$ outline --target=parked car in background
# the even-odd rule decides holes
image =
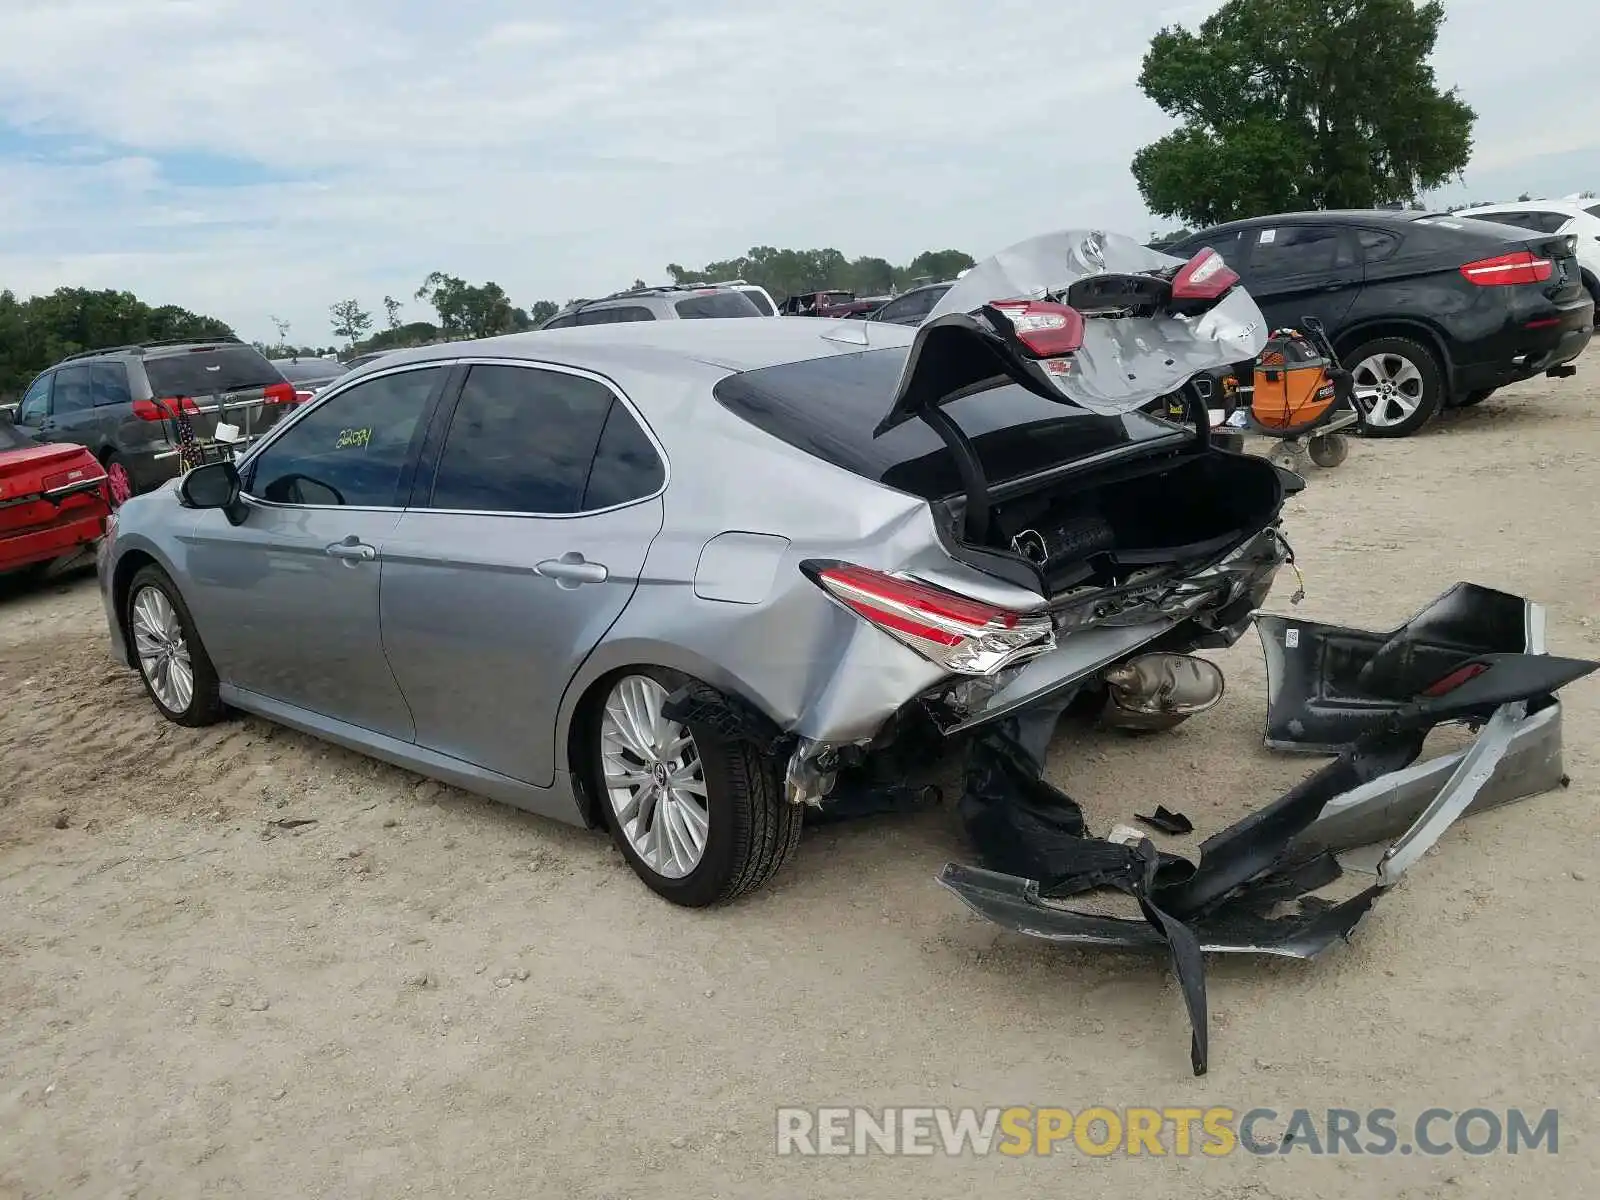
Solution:
[[[1444,407],[1474,404],[1502,386],[1541,374],[1565,376],[1591,339],[1595,304],[1585,289],[1573,235],[1525,231],[1477,220],[1423,212],[1364,210],[1286,214],[1231,223],[1194,234],[1162,251],[1184,259],[1209,246],[1237,271],[1273,328],[1297,326],[1307,315],[1321,319],[1344,365],[1355,373],[1358,392],[1371,407],[1368,434],[1392,438],[1417,432]]]
[[[41,374],[29,385],[17,410],[14,424],[35,442],[84,444],[105,468],[114,504],[150,489],[181,472],[180,451],[187,436],[198,455],[213,450],[219,421],[239,432],[234,447],[246,446],[275,424],[284,411],[296,403],[295,389],[260,351],[235,339],[188,340],[113,347],[74,354]]]
[[[48,569],[51,565],[73,559],[101,539],[111,507],[107,473],[86,447],[74,445],[41,445],[5,419],[0,419],[0,575],[26,569]]]
[[[356,370],[389,354],[397,352],[391,348],[386,350],[371,351],[358,355],[344,362],[344,366],[347,372]]]
[[[169,721],[204,726],[235,706],[553,818],[609,828],[626,860],[651,889],[680,905],[716,904],[762,885],[794,851],[806,804],[824,802],[842,759],[889,744],[908,723],[935,721],[934,739],[976,729],[1085,685],[1159,639],[1163,652],[1232,644],[1245,632],[1287,554],[1275,525],[1294,479],[1257,456],[1229,454],[1138,407],[1264,344],[1260,311],[1230,279],[1188,280],[1197,269],[1085,231],[1065,231],[1037,247],[1066,290],[1075,277],[1065,251],[1084,238],[1133,269],[1166,268],[1146,294],[1212,320],[1080,320],[1060,303],[989,299],[1018,295],[999,268],[969,277],[961,316],[938,328],[796,320],[632,323],[514,335],[403,352],[320,393],[238,462],[198,467],[180,485],[125,505],[101,554],[100,577],[113,645]],[[1136,375],[1111,348],[1124,335],[1144,346]],[[1051,369],[1083,347],[1071,374]]]
[[[787,296],[780,308],[781,314],[832,318],[863,317],[878,308],[887,298],[859,298],[852,292],[845,290],[829,290]]]
[[[777,316],[777,305],[765,288],[740,279],[735,280],[717,281],[708,286],[723,287],[742,292],[754,303],[762,316]]]
[[[541,325],[541,331],[591,325],[669,320],[759,317],[764,314],[747,293],[741,288],[705,285],[662,285],[640,289],[632,289],[596,299],[575,302]]]
[[[353,368],[334,359],[316,357],[271,359],[282,376],[295,387],[297,401],[304,402]]]
[[[1498,224],[1514,226],[1531,232],[1551,234],[1572,234],[1577,240],[1577,256],[1583,271],[1584,284],[1593,299],[1600,305],[1600,202],[1541,201],[1512,204],[1477,206],[1455,212],[1453,216],[1492,221]]]
[[[889,300],[864,319],[910,326],[920,325],[928,316],[933,308],[954,285],[954,281],[927,284],[913,288]]]

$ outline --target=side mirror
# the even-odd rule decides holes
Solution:
[[[223,509],[232,524],[238,525],[244,517],[244,509],[240,501],[241,481],[235,464],[229,460],[195,467],[184,475],[179,487],[180,498],[187,507],[199,509]]]

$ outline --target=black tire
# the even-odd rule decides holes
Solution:
[[[1369,341],[1341,355],[1341,360],[1351,371],[1357,371],[1366,360],[1379,356],[1403,360],[1416,368],[1421,378],[1421,388],[1416,409],[1410,414],[1388,425],[1365,424],[1365,436],[1379,438],[1395,438],[1409,436],[1422,428],[1437,415],[1443,405],[1445,390],[1444,373],[1433,352],[1420,342],[1404,337],[1386,337]]]
[[[217,723],[225,717],[227,711],[220,698],[218,676],[198,634],[192,616],[175,584],[160,567],[150,564],[138,569],[128,587],[123,617],[132,657],[139,662],[134,640],[134,606],[141,594],[150,587],[159,590],[171,606],[181,628],[193,679],[192,691],[188,705],[180,710],[169,706],[158,695],[142,665],[135,667],[148,696],[159,712],[170,721],[188,727],[203,727]]]
[[[726,736],[713,726],[691,720],[684,725],[693,738],[704,775],[709,828],[702,857],[693,870],[679,879],[660,875],[640,857],[624,833],[604,781],[601,747],[601,710],[619,675],[603,684],[591,718],[586,724],[590,776],[598,807],[617,847],[643,883],[666,900],[683,907],[700,908],[727,903],[764,886],[787,862],[799,844],[804,806],[790,803],[783,793],[781,765],[745,739]],[[624,675],[641,675],[656,680],[669,694],[691,681],[679,672],[654,667],[629,669]]]
[[[1498,389],[1490,388],[1470,392],[1455,398],[1450,407],[1457,409],[1467,408],[1475,406],[1492,396]]]

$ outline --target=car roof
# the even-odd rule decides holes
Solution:
[[[605,373],[611,366],[624,364],[658,370],[702,364],[736,373],[831,355],[910,345],[916,331],[899,326],[869,326],[861,322],[834,322],[802,317],[776,317],[757,321],[746,318],[714,318],[678,321],[616,323],[541,330],[395,352],[385,357],[384,367],[466,357],[485,357],[547,362]]]
[[[1358,209],[1354,210],[1315,210],[1248,218],[1225,223],[1197,231],[1173,244],[1181,244],[1199,236],[1271,226],[1278,227],[1301,224],[1357,224],[1371,226],[1404,226],[1426,217],[1440,217],[1446,215],[1438,212],[1410,210]]]
[[[1583,202],[1564,200],[1556,200],[1534,199],[1534,200],[1470,206],[1456,211],[1453,216],[1469,216],[1479,213],[1504,213],[1534,211],[1551,211],[1571,216],[1590,215]]]

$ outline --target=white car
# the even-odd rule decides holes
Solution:
[[[1531,200],[1512,204],[1482,205],[1460,210],[1451,215],[1491,221],[1543,233],[1564,233],[1576,236],[1578,261],[1583,271],[1584,283],[1600,311],[1600,200]]]

